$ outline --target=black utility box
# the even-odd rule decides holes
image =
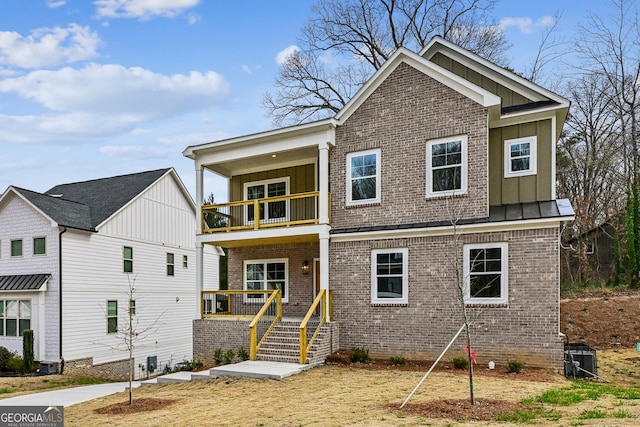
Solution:
[[[57,374],[58,372],[58,364],[57,362],[49,361],[41,361],[40,364],[39,373],[42,374]]]
[[[597,365],[596,350],[584,343],[566,343],[564,347],[565,373],[565,377],[570,378],[593,378],[597,377]]]

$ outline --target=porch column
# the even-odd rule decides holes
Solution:
[[[326,313],[326,317],[327,321],[333,320],[330,318],[329,301],[329,236],[327,231],[326,235],[321,235],[319,241],[320,263],[320,289],[326,290],[327,296]]]
[[[329,224],[329,146],[327,142],[319,145],[319,222],[321,224]]]
[[[196,172],[196,219],[197,223],[196,228],[196,232],[198,235],[202,233],[202,217],[201,219],[202,211],[202,207],[204,199],[203,192],[203,170],[200,165],[196,165],[195,174]]]
[[[196,314],[195,318],[200,320],[201,316],[201,302],[203,287],[203,280],[204,282],[203,273],[204,269],[203,265],[204,259],[203,252],[203,244],[200,242],[196,242]]]

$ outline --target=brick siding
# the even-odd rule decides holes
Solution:
[[[92,357],[87,358],[65,361],[63,374],[71,376],[84,376],[117,380],[128,380],[129,376],[129,359],[125,359],[94,365]],[[134,372],[134,377],[138,378],[138,376]]]

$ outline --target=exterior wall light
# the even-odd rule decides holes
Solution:
[[[302,264],[302,274],[307,275],[309,274],[310,270],[310,265],[308,261],[306,259]]]

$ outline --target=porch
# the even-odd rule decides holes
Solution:
[[[236,351],[241,347],[248,349],[250,360],[281,362],[305,364],[319,364],[338,347],[338,324],[327,321],[326,313],[331,311],[331,294],[323,290],[319,292],[304,317],[282,317],[282,295],[280,290],[252,291],[225,290],[223,291],[202,291],[201,296],[201,308],[200,319],[194,320],[194,357],[208,361],[218,349],[225,351],[230,350]]]

